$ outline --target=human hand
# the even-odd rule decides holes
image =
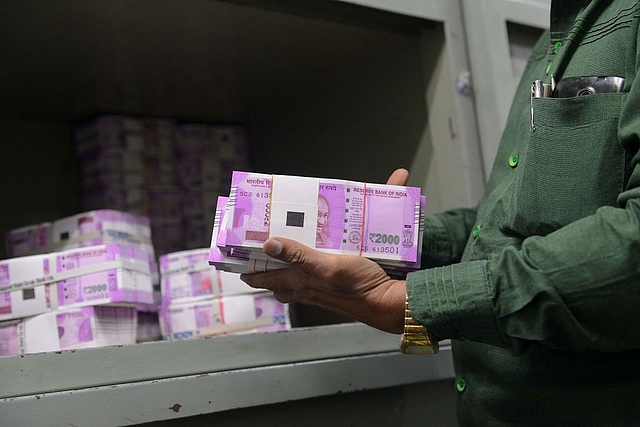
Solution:
[[[341,314],[387,332],[398,333],[403,332],[403,322],[406,285],[404,281],[391,279],[378,264],[366,258],[357,256],[328,254],[309,247],[290,239],[275,237],[267,240],[264,245],[264,250],[267,255],[290,264],[289,268],[275,270],[263,273],[241,275],[241,279],[253,287],[271,290],[278,301],[288,303],[300,303],[318,306]]]
[[[279,301],[289,303],[300,303],[314,305],[336,312],[388,332],[399,333],[403,331],[404,308],[406,295],[406,282],[391,279],[378,264],[366,258],[355,256],[330,254],[313,249],[290,239],[275,237],[266,241],[263,247],[266,254],[281,261],[291,264],[289,268],[276,270],[264,273],[242,275],[241,279],[254,288],[270,289]],[[406,169],[396,169],[386,182],[390,185],[406,185],[409,174]]]

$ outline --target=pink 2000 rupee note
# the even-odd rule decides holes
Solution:
[[[418,247],[420,223],[421,197],[419,188],[354,182],[350,181],[269,175],[234,171],[227,211],[225,245],[259,249],[270,236],[280,236],[291,237],[316,248],[335,253],[356,254],[374,259],[413,262],[418,260]]]

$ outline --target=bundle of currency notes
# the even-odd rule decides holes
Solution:
[[[178,340],[229,334],[285,331],[291,329],[291,325],[288,310],[288,305],[278,302],[271,292],[263,292],[216,297],[202,300],[169,305],[160,307],[160,326],[164,340]]]
[[[72,216],[56,219],[55,221],[31,225],[12,230],[5,233],[5,243],[8,256],[13,257],[39,254],[102,244],[117,243],[135,247],[148,252],[154,259],[154,251],[151,241],[151,233],[150,222],[148,217],[110,209],[104,209],[80,213]]]
[[[252,273],[258,271],[264,271],[288,267],[287,263],[283,263],[273,260],[257,259],[248,252],[241,249],[231,248],[225,248],[226,233],[221,232],[221,225],[225,222],[226,216],[226,209],[229,197],[219,196],[216,209],[211,242],[208,260],[209,264],[215,266],[217,270],[240,274],[245,273]]]
[[[287,305],[277,301],[271,292],[253,288],[240,280],[239,273],[217,270],[208,263],[209,248],[180,251],[164,255],[160,259],[162,302],[158,309],[162,338],[166,340],[175,340],[235,333],[266,332],[287,330],[291,327]]]
[[[138,255],[142,254],[148,260],[149,272],[131,271],[125,268],[117,270],[115,276],[109,278],[109,289],[121,289],[121,296],[114,292],[107,298],[101,298],[99,292],[93,292],[80,299],[94,305],[107,303],[112,304],[124,303],[137,306],[139,312],[138,321],[144,321],[139,327],[141,341],[147,341],[160,336],[157,307],[160,303],[160,279],[154,247],[151,237],[152,233],[151,222],[148,216],[110,209],[98,209],[56,219],[49,222],[34,224],[5,232],[5,242],[7,253],[12,258],[65,252],[92,246],[115,244],[133,248]],[[0,321],[36,315],[60,308],[64,308],[66,303],[77,305],[79,292],[76,286],[77,282],[87,282],[87,278],[77,277],[60,285],[44,284],[29,290],[0,293]],[[31,272],[38,269],[26,264],[12,268]],[[150,280],[152,288],[150,295],[140,298],[145,290]],[[0,288],[4,287],[8,279],[0,272]],[[71,257],[85,256],[87,252],[80,250]],[[85,283],[82,290],[96,290]],[[0,264],[0,271],[4,269],[4,259]],[[9,274],[15,279],[16,270]],[[101,273],[96,273],[91,276],[95,278]],[[133,283],[136,290],[131,294]],[[79,305],[87,305],[83,302]]]
[[[0,261],[0,320],[9,320],[27,317],[59,309],[108,304],[115,305],[135,306],[155,303],[147,253],[136,248],[117,244],[91,246],[46,254],[13,258]]]
[[[238,274],[217,270],[208,264],[209,249],[204,248],[176,252],[167,254],[160,257],[161,288],[162,302],[163,306],[201,300],[215,297],[254,293],[261,291],[249,286],[240,279]]]
[[[115,345],[135,344],[136,332],[137,312],[135,308],[126,307],[87,306],[71,309],[51,312],[10,322],[0,323],[0,356],[6,356],[33,353]]]
[[[8,256],[13,257],[50,253],[89,246],[116,243],[140,249],[148,254],[151,276],[154,284],[159,284],[159,277],[154,248],[151,238],[151,225],[148,217],[110,209],[101,209],[81,213],[49,222],[31,225],[11,230],[5,233],[5,243]]]
[[[342,180],[280,175],[270,175],[238,171],[233,172],[229,198],[219,196],[209,257],[209,262],[218,269],[239,272],[257,272],[286,267],[288,265],[269,258],[262,250],[263,243],[270,237],[287,237],[327,253],[363,256],[377,262],[390,274],[401,275],[420,267],[424,212],[426,199],[417,187],[376,184]]]

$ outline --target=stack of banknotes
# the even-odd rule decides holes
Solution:
[[[103,209],[85,212],[47,222],[26,226],[11,230],[5,233],[5,244],[8,256],[13,257],[48,253],[70,249],[103,244],[116,243],[133,247],[141,250],[148,254],[151,273],[155,283],[159,283],[158,269],[151,237],[151,229],[149,217],[116,210]]]
[[[426,197],[415,187],[374,184],[342,180],[279,175],[271,175],[233,171],[229,197],[218,197],[208,262],[220,270],[242,273],[253,273],[288,267],[283,263],[268,257],[262,250],[263,243],[270,237],[287,237],[328,253],[362,256],[373,260],[392,276],[401,276],[420,267]]]
[[[140,335],[129,342],[156,340],[160,338],[157,308],[160,303],[160,288],[158,266],[151,238],[151,226],[149,217],[116,210],[100,209],[11,230],[5,234],[6,253],[12,258],[0,262],[0,320],[17,324],[28,321],[30,336],[48,342],[47,327],[38,333],[34,325],[40,325],[40,318],[55,323],[57,314],[89,307],[117,307],[119,312],[134,310],[134,315],[117,318],[118,322],[143,321],[133,328]],[[109,344],[104,340],[85,341],[87,346]],[[106,316],[99,314],[91,318],[102,319]],[[117,339],[110,344],[123,344]]]
[[[107,244],[74,249],[46,254],[13,258],[0,261],[0,320],[8,320],[28,317],[55,310],[107,304],[133,306],[155,303],[147,254],[135,248],[116,244]]]
[[[115,345],[123,345],[135,342],[136,336],[136,322],[137,312],[135,308],[126,307],[89,306],[61,311],[57,311],[14,321],[0,323],[0,356],[6,356],[33,353]]]
[[[130,344],[136,342],[138,308],[152,306],[155,301],[147,253],[134,247],[116,244],[105,244],[78,248],[44,254],[18,257],[0,261],[0,339],[0,355],[15,355],[25,353],[109,345]]]
[[[76,145],[76,158],[81,176],[83,209],[89,210],[106,208],[136,213],[149,217],[152,230],[157,237],[153,243],[160,254],[183,248],[184,242],[182,207],[182,193],[178,183],[174,154],[177,123],[172,120],[116,115],[98,116],[79,124],[74,130],[74,138]]]
[[[85,212],[47,222],[27,226],[8,231],[5,235],[5,245],[9,257],[39,254],[86,246],[109,243],[122,243],[137,247],[148,252],[153,256],[153,247],[151,243],[151,234],[150,221],[148,217],[121,211],[105,209]]]
[[[56,252],[96,245],[115,244],[132,247],[147,254],[154,297],[153,303],[138,304],[138,313],[145,313],[136,317],[141,321],[139,341],[159,340],[160,335],[157,308],[160,303],[160,280],[155,248],[156,239],[152,240],[152,223],[148,216],[110,209],[101,209],[80,213],[46,222],[26,226],[8,231],[5,235],[5,245],[9,257],[18,257]],[[19,309],[14,300],[13,312]],[[0,299],[9,297],[0,294]],[[0,319],[4,318],[0,312]]]
[[[159,318],[162,335],[164,340],[176,340],[235,333],[264,332],[287,330],[291,328],[288,310],[288,306],[277,301],[272,293],[252,288],[240,280],[239,274],[217,270],[208,264],[209,248],[182,251],[161,256],[160,263],[162,304],[159,309]]]

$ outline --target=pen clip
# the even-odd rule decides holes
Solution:
[[[535,98],[547,98],[551,96],[555,83],[552,77],[552,83],[550,84],[543,83],[543,80],[534,80],[531,85],[530,101],[531,117],[531,131],[534,132],[536,128],[535,124],[534,115],[534,107],[533,103]]]
[[[535,131],[534,108],[533,102],[534,98],[541,97],[543,93],[543,84],[541,80],[534,80],[531,85],[530,98],[530,114],[531,122],[530,124],[531,128],[531,132]]]

